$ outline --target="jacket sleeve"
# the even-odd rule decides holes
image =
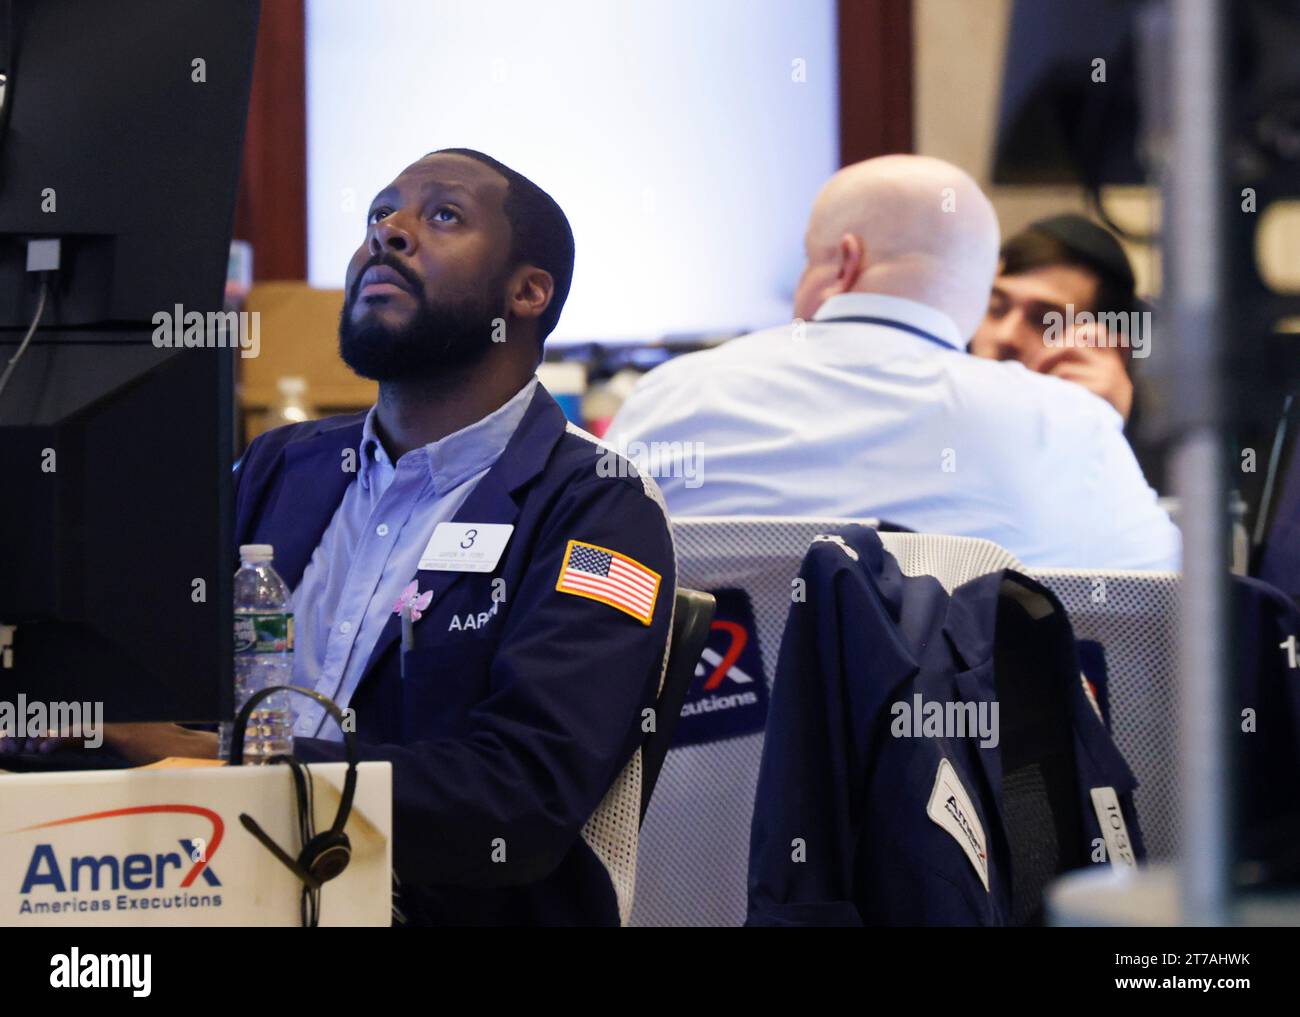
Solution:
[[[261,458],[267,436],[265,432],[250,442],[232,468],[234,520],[235,527],[232,551],[237,568],[239,560],[238,547],[249,538],[255,507],[252,503],[259,495],[259,486],[265,487],[265,478],[261,470]]]
[[[810,551],[800,575],[806,584],[806,599],[792,604],[780,652],[759,773],[751,831],[747,926],[862,925],[862,919],[854,900],[856,842],[864,808],[866,761],[871,752],[870,733],[877,708],[854,683],[866,660],[892,671],[904,666],[900,655],[891,654],[870,635],[889,631],[876,598],[871,596],[864,580],[849,569],[829,565],[838,553]]]
[[[490,670],[490,694],[472,710],[465,735],[409,744],[367,744],[359,747],[362,760],[387,760],[393,764],[393,865],[404,882],[487,887],[529,883],[545,877],[559,865],[643,738],[643,710],[653,706],[665,665],[675,587],[674,553],[665,513],[636,478],[591,478],[570,485],[543,528],[519,589],[505,591],[510,609]],[[556,590],[570,539],[620,552],[661,576],[649,625],[606,603]],[[345,755],[339,743],[307,738],[296,742],[295,754],[306,761],[339,760]]]

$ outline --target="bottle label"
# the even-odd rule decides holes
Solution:
[[[253,613],[236,615],[234,625],[235,653],[271,653],[292,652],[294,640],[294,617],[292,613]]]

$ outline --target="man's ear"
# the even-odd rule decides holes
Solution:
[[[550,273],[535,266],[527,265],[521,267],[511,276],[510,283],[508,308],[515,317],[525,319],[535,319],[540,317],[549,305],[554,293],[554,280]]]
[[[854,234],[844,232],[837,244],[837,272],[834,287],[839,293],[850,292],[865,268],[865,256],[861,239]]]

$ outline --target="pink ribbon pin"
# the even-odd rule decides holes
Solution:
[[[414,579],[403,591],[394,605],[394,613],[398,614],[401,622],[401,643],[403,651],[412,649],[414,645],[413,630],[414,621],[418,620],[431,603],[433,591],[428,589],[423,593],[418,593],[418,583]],[[405,657],[402,658],[403,678],[405,677]]]
[[[393,612],[408,618],[412,621],[417,621],[428,608],[431,602],[433,594],[433,590],[427,590],[422,593],[418,593],[418,581],[413,580],[403,591],[395,603]]]

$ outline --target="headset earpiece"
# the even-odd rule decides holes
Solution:
[[[351,845],[346,833],[336,833],[331,830],[314,837],[304,848],[299,860],[301,865],[319,882],[323,883],[335,878],[342,873],[349,863],[351,856]]]

